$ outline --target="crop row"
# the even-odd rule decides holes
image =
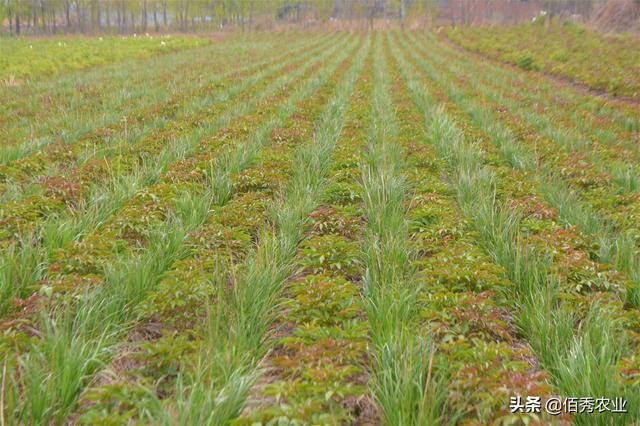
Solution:
[[[555,210],[564,225],[577,227],[577,231],[592,244],[591,256],[606,264],[614,264],[631,282],[626,289],[627,301],[638,309],[637,293],[640,286],[640,278],[637,228],[640,197],[636,193],[620,194],[600,182],[607,179],[593,173],[586,164],[573,162],[562,155],[553,141],[534,135],[534,142],[527,135],[532,133],[522,131],[518,121],[509,118],[504,111],[500,114],[493,113],[475,98],[481,96],[482,89],[468,87],[463,84],[453,85],[437,69],[427,65],[431,77],[441,82],[447,92],[471,119],[473,123],[484,131],[510,166],[527,176],[535,187],[539,197]]]
[[[549,372],[553,382],[561,395],[633,395],[630,390],[635,380],[638,317],[636,308],[624,305],[628,294],[633,294],[630,284],[608,264],[593,261],[592,246],[573,230],[564,228],[555,210],[545,204],[545,197],[536,190],[536,180],[510,167],[513,163],[508,156],[517,149],[502,149],[492,144],[497,138],[492,132],[499,128],[495,121],[473,120],[482,114],[477,110],[472,110],[473,95],[465,91],[465,96],[456,94],[457,87],[438,75],[428,60],[418,55],[403,40],[405,60],[422,71],[424,78],[413,82],[411,93],[423,93],[416,101],[427,111],[427,125],[431,133],[430,139],[442,156],[448,160],[461,209],[477,230],[484,250],[505,270],[514,286],[509,296],[516,307],[515,321],[545,370]],[[601,422],[606,420],[579,416],[579,422]],[[602,371],[607,371],[607,380],[602,380]],[[636,418],[638,414],[634,411],[629,418]],[[503,143],[515,141],[504,137]],[[633,401],[629,405],[637,407],[637,402]],[[621,416],[617,421],[625,422]]]
[[[260,363],[266,374],[256,385],[241,418],[233,424],[267,424],[278,421],[295,423],[334,424],[372,417],[373,406],[366,388],[367,373],[363,367],[366,359],[367,323],[364,319],[359,289],[362,272],[358,251],[362,220],[356,189],[362,145],[359,132],[366,119],[366,111],[360,108],[367,103],[370,67],[372,53],[368,53],[360,76],[344,109],[343,128],[334,151],[330,167],[317,205],[306,220],[303,237],[294,259],[294,269],[286,281],[271,339],[273,349]]]
[[[142,118],[135,126],[141,137],[91,157],[81,141],[70,143],[70,161],[37,173],[23,181],[35,194],[16,189],[16,198],[3,204],[4,230],[0,283],[3,422],[29,424],[235,424],[387,424],[397,426],[433,424],[633,424],[639,420],[640,270],[637,217],[640,200],[634,174],[638,167],[626,110],[613,102],[585,108],[569,87],[555,94],[552,83],[528,83],[518,70],[480,62],[477,57],[447,48],[436,36],[405,31],[332,37],[305,36],[283,54],[267,53],[236,73],[209,78],[220,86],[176,96],[171,112],[152,102],[148,107],[167,114],[148,134]],[[510,411],[509,400],[515,396],[539,396],[543,404],[552,397],[625,397],[628,413],[550,414]],[[33,214],[29,200],[48,207]],[[588,137],[592,129],[601,129],[602,139]],[[567,109],[555,107],[553,99],[562,99]],[[115,124],[114,135],[128,131]]]
[[[84,253],[97,242],[90,237],[96,227],[103,226],[105,221],[115,223],[112,227],[117,228],[119,222],[111,216],[125,207],[134,194],[162,180],[161,176],[178,160],[192,158],[196,161],[183,164],[180,172],[189,173],[188,167],[199,164],[202,150],[229,143],[230,133],[226,137],[210,138],[237,117],[255,110],[261,102],[276,93],[315,63],[310,61],[301,69],[288,75],[283,73],[288,69],[294,69],[301,60],[266,68],[251,78],[238,83],[219,96],[219,113],[210,118],[211,110],[203,111],[192,126],[177,126],[175,131],[162,137],[154,138],[139,146],[143,151],[120,156],[112,162],[104,162],[95,167],[79,168],[75,179],[59,179],[61,190],[48,192],[38,198],[30,197],[22,201],[9,204],[14,210],[12,215],[5,210],[6,238],[14,238],[14,232],[19,232],[19,238],[5,249],[3,261],[10,273],[2,283],[4,304],[12,297],[26,297],[34,290],[33,286],[41,277],[43,272],[41,266],[50,263],[59,251],[72,258],[73,253]],[[76,259],[76,268],[91,268],[92,263]],[[155,216],[151,213],[137,217],[138,222],[149,220]],[[164,145],[165,138],[171,138],[172,144]],[[104,240],[95,250],[105,247]],[[127,228],[132,229],[139,225],[133,224]],[[17,285],[11,285],[12,281],[17,281]],[[34,248],[34,241],[40,243]]]
[[[126,179],[122,180],[130,185],[124,186],[125,193],[115,193],[110,197],[112,201],[118,201],[108,209],[96,210],[104,215],[90,218],[92,226],[81,226],[85,234],[74,232],[67,230],[72,238],[66,238],[60,233],[54,234],[50,240],[56,239],[53,244],[49,244],[45,234],[42,239],[45,247],[54,247],[49,252],[49,258],[55,258],[50,269],[54,272],[61,269],[68,274],[76,269],[83,274],[90,272],[100,263],[91,259],[92,248],[98,252],[108,246],[102,238],[92,236],[101,236],[109,228],[114,237],[128,239],[130,244],[134,244],[137,235],[143,234],[144,226],[158,217],[157,210],[162,210],[163,203],[154,195],[150,195],[151,190],[143,179],[140,185],[131,185]],[[173,190],[168,184],[175,180],[186,180],[201,177],[206,171],[208,162],[214,153],[230,143],[234,133],[227,128],[235,118],[248,114],[252,119],[260,106],[272,99],[277,99],[280,92],[315,65],[319,62],[314,61],[303,65],[289,75],[276,73],[260,85],[245,93],[240,105],[233,103],[219,115],[208,119],[200,128],[177,139],[182,146],[174,147],[171,156],[161,156],[160,167],[156,166],[155,187],[165,187],[164,191]],[[150,209],[147,215],[137,214],[127,219],[127,208],[144,203],[145,197],[149,198],[157,205],[156,209]],[[57,267],[55,263],[68,263],[76,265],[70,268]],[[77,254],[89,255],[89,259],[74,259]],[[52,230],[66,230],[59,222]],[[241,135],[244,130],[241,125],[238,129]],[[97,241],[102,242],[93,248]],[[129,225],[121,223],[131,221]],[[77,240],[76,236],[84,237]],[[325,55],[331,53],[326,50]],[[251,97],[253,101],[247,102]],[[118,214],[112,217],[112,213]]]
[[[511,87],[514,79],[500,80],[490,70],[470,76],[464,75],[463,68],[471,63],[469,59],[458,61],[458,64],[450,66],[450,72],[454,74],[457,80],[464,81],[464,87],[468,84],[481,89],[484,103],[488,105],[501,105],[492,109],[519,126],[518,134],[535,142],[541,138],[550,141],[567,153],[566,157],[554,158],[546,158],[547,161],[553,161],[561,166],[568,162],[579,163],[586,169],[583,174],[590,172],[598,177],[603,188],[614,193],[618,192],[623,194],[637,192],[640,186],[637,180],[639,153],[636,141],[640,134],[636,132],[615,132],[603,122],[594,123],[595,118],[590,114],[567,114],[564,108],[554,104],[547,96],[536,96],[534,105],[529,105],[521,99],[535,90],[531,85],[518,87],[517,91]],[[446,54],[436,56],[436,62],[442,65]],[[586,125],[587,119],[591,121],[590,125]],[[437,50],[437,42],[433,48]]]
[[[260,62],[255,60],[255,53],[250,49],[229,49],[233,44],[224,48],[211,48],[198,56],[198,60],[188,66],[172,56],[163,59],[165,63],[153,65],[142,63],[137,66],[156,70],[153,74],[137,82],[118,81],[110,83],[122,85],[114,88],[94,81],[85,88],[63,97],[74,101],[64,106],[58,99],[52,99],[49,93],[44,97],[34,96],[26,98],[35,101],[38,109],[47,111],[46,117],[39,118],[17,106],[12,108],[12,112],[18,111],[20,115],[11,120],[17,127],[2,130],[7,141],[2,152],[2,164],[9,164],[48,145],[73,144],[80,140],[95,141],[112,135],[117,130],[125,130],[135,135],[135,129],[151,119],[157,119],[173,112],[187,99],[223,85],[225,78],[240,77],[248,71],[260,69]],[[275,56],[270,51],[263,60],[262,65],[287,58]],[[212,55],[230,56],[230,61],[212,61]],[[252,60],[249,66],[240,66],[248,60]],[[90,92],[89,99],[84,98],[84,91]],[[187,69],[177,73],[180,68]],[[135,67],[132,72],[137,72]]]
[[[244,116],[233,122],[233,127],[221,130],[214,141],[202,140],[198,160],[210,164],[200,173],[181,173],[182,169],[193,170],[194,163],[187,160],[179,163],[163,178],[163,182],[137,194],[118,215],[84,241],[84,250],[64,252],[64,259],[57,263],[60,268],[50,267],[51,274],[58,275],[58,290],[71,285],[66,293],[49,302],[53,305],[52,319],[68,316],[77,319],[67,326],[46,328],[47,320],[43,325],[46,331],[21,358],[21,389],[28,389],[31,383],[51,389],[46,402],[53,410],[43,411],[42,399],[28,397],[20,411],[25,418],[37,419],[48,418],[60,423],[68,414],[87,380],[97,372],[95,365],[82,365],[91,358],[108,359],[119,338],[133,319],[134,309],[155,286],[162,275],[173,263],[187,255],[188,248],[183,241],[190,232],[199,229],[209,214],[212,203],[224,204],[231,195],[231,176],[242,171],[260,151],[271,129],[282,124],[283,117],[292,114],[299,99],[310,95],[317,86],[348,53],[350,49],[331,60],[332,66],[322,69],[320,76],[311,79],[283,102],[281,93],[338,48],[340,44],[267,87],[260,101],[254,101],[256,107],[263,106],[262,112]],[[68,353],[76,352],[75,384],[65,387],[63,367],[55,362],[54,353],[62,350]],[[227,146],[226,136],[239,131],[236,136],[248,133],[252,126],[258,126],[254,136],[249,135],[245,144]],[[78,346],[85,347],[74,339],[91,346],[90,354],[77,350]],[[45,379],[37,373],[43,371],[38,365],[50,370]],[[95,319],[103,323],[100,329],[90,328]],[[93,281],[92,289],[83,294],[82,287]],[[73,392],[74,398],[70,400],[64,398],[64,392]],[[79,301],[68,298],[80,290]],[[93,320],[88,322],[84,316],[91,311]],[[67,307],[60,313],[56,311],[65,303]],[[84,256],[85,261],[78,260],[78,255]],[[49,345],[57,341],[55,350]],[[139,253],[137,247],[145,247]]]
[[[37,84],[1,89],[4,101],[0,107],[3,114],[0,120],[0,133],[12,144],[30,137],[44,137],[48,130],[69,132],[75,129],[79,120],[107,119],[99,116],[116,117],[146,99],[141,87],[156,93],[156,83],[167,86],[189,83],[189,79],[179,78],[188,74],[195,79],[209,76],[204,71],[224,67],[226,61],[211,61],[210,58],[222,55],[232,61],[243,58],[249,59],[268,58],[280,39],[276,37],[264,38],[257,46],[254,39],[240,38],[194,50],[189,50],[151,59],[122,63],[71,74]]]
[[[353,53],[346,73],[339,73],[333,93],[322,108],[313,132],[290,156],[290,180],[267,206],[269,223],[259,229],[255,249],[246,254],[241,262],[230,266],[222,272],[222,279],[216,281],[217,295],[208,317],[204,338],[199,344],[197,362],[192,366],[183,366],[183,375],[178,376],[174,398],[164,402],[161,409],[152,414],[153,418],[169,425],[175,417],[186,423],[211,424],[222,424],[239,415],[258,373],[257,364],[267,351],[266,339],[276,314],[275,310],[286,278],[293,271],[295,254],[300,243],[305,222],[317,203],[336,141],[341,132],[344,115],[354,83],[358,77],[368,48],[363,46],[357,55]],[[304,120],[306,108],[317,111],[319,106],[314,100],[303,108],[302,123],[313,124],[311,119]],[[233,288],[225,288],[230,282]],[[259,165],[269,167],[269,163]]]
[[[253,74],[235,71],[224,78],[215,77],[211,81],[214,85],[199,94],[194,100],[190,98],[195,94],[189,91],[173,98],[170,103],[162,105],[153,105],[146,111],[140,111],[136,119],[132,122],[100,129],[96,135],[87,139],[66,143],[54,144],[46,149],[35,153],[4,169],[3,174],[8,188],[4,195],[5,201],[17,201],[21,198],[41,194],[50,186],[56,187],[48,181],[62,180],[65,185],[80,192],[91,184],[100,183],[100,171],[109,170],[120,174],[127,173],[133,164],[138,164],[154,152],[150,147],[171,141],[174,134],[193,132],[202,124],[203,118],[223,107],[246,89],[257,83],[270,72],[277,71],[296,62],[286,61],[280,64],[277,60],[270,63],[251,64],[246,69],[254,69]],[[312,49],[307,52],[308,56],[316,53],[316,49]],[[151,125],[144,121],[153,118]]]
[[[538,135],[553,142],[564,151],[568,153],[569,159],[552,159],[560,165],[562,160],[583,163],[593,170],[592,174],[600,173],[601,186],[607,186],[607,190],[620,193],[637,192],[640,187],[636,176],[639,170],[638,162],[640,155],[637,144],[640,133],[625,131],[600,120],[596,122],[596,117],[589,113],[574,114],[567,113],[567,107],[553,103],[546,92],[544,96],[530,94],[535,90],[531,85],[523,85],[514,90],[512,86],[514,78],[500,80],[490,70],[469,76],[464,74],[463,67],[470,64],[468,59],[451,67],[451,72],[469,84],[481,88],[487,104],[500,105],[501,109],[495,111],[521,124],[520,135],[533,139],[532,135]],[[436,57],[438,63],[442,64],[446,57],[445,53]],[[523,101],[526,96],[535,96],[531,103]]]
[[[86,321],[74,321],[66,327],[54,327],[47,329],[48,320],[41,325],[47,331],[33,342],[24,342],[31,350],[21,358],[35,370],[54,370],[46,382],[56,391],[44,396],[49,399],[49,405],[59,409],[45,411],[35,398],[25,401],[26,409],[21,410],[24,416],[35,418],[64,418],[86,379],[85,375],[91,375],[91,366],[77,366],[73,373],[78,381],[72,389],[75,397],[69,400],[62,395],[67,389],[60,389],[59,385],[68,379],[51,357],[59,350],[74,352],[76,357],[93,356],[73,348],[69,340],[81,339],[101,350],[100,357],[108,356],[111,345],[104,336],[119,333],[133,302],[140,300],[165,269],[184,252],[182,241],[188,230],[198,226],[209,210],[200,198],[195,197],[205,174],[210,176],[212,191],[217,191],[217,198],[224,199],[233,167],[239,167],[248,162],[268,133],[270,126],[277,125],[277,120],[269,119],[269,111],[273,111],[286,88],[323,60],[330,51],[266,87],[261,99],[255,99],[250,109],[245,108],[245,114],[261,105],[267,107],[258,114],[247,115],[237,128],[230,128],[220,132],[213,140],[205,139],[200,142],[199,159],[206,166],[199,168],[203,173],[174,173],[185,169],[192,170],[194,164],[188,161],[178,162],[173,172],[166,175],[165,182],[137,194],[119,214],[82,241],[80,245],[61,252],[62,257],[51,266],[45,282],[55,286],[59,290],[76,288],[80,293],[79,302],[62,294],[49,302],[54,308],[51,315],[80,318],[89,311],[98,311],[93,316],[104,321],[111,320],[111,326],[92,330]],[[207,166],[219,148],[232,142],[225,138],[235,132],[237,137],[247,131],[249,122],[267,120],[267,125],[247,144],[230,146],[226,156],[220,151],[221,161]],[[25,389],[42,378],[26,374],[22,381]],[[13,334],[15,346],[16,328],[8,328],[4,338]],[[82,289],[92,282],[92,288],[83,295]],[[136,247],[146,248],[139,255],[135,255]],[[66,303],[70,308],[57,312],[58,308]],[[55,341],[56,350],[47,345]],[[200,185],[194,186],[193,180],[200,180]],[[132,228],[136,236],[127,235]],[[211,196],[205,196],[204,201],[210,201]],[[72,336],[67,340],[60,335]],[[225,118],[231,122],[233,116]]]
[[[511,85],[511,89],[526,88],[525,97],[535,103],[542,102],[553,106],[560,105],[565,114],[575,115],[574,119],[586,118],[592,123],[594,133],[598,134],[604,129],[605,135],[608,131],[617,130],[622,135],[636,134],[640,128],[640,117],[637,110],[634,106],[609,99],[584,93],[569,86],[558,83],[538,74],[519,72],[510,67],[495,62],[484,60],[459,49],[449,43],[444,51],[438,48],[438,44],[431,44],[439,53],[459,59],[473,60],[474,64],[481,70],[490,71],[495,79],[500,80],[508,79]],[[432,35],[426,35],[427,40],[433,41],[438,38]]]
[[[636,49],[637,37],[633,35],[602,35],[568,21],[562,24],[545,25],[543,20],[538,22],[502,28],[498,27],[456,29],[448,32],[448,37],[466,48],[519,66],[525,69],[542,70],[549,73],[581,82],[594,89],[606,91],[614,95],[630,96],[636,98],[640,97],[640,82],[632,70],[636,67],[639,56]]]

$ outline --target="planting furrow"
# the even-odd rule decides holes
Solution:
[[[212,425],[225,424],[239,415],[257,374],[256,364],[266,351],[265,342],[266,335],[276,315],[275,309],[285,280],[292,271],[296,251],[308,216],[316,207],[331,160],[334,146],[340,134],[351,92],[360,73],[368,48],[360,48],[345,76],[337,87],[335,93],[325,106],[317,124],[313,139],[296,150],[293,159],[291,180],[282,193],[268,208],[271,225],[262,229],[255,249],[250,252],[242,263],[230,265],[217,282],[217,303],[210,307],[204,340],[197,346],[198,356],[194,367],[184,366],[177,379],[175,397],[156,406],[151,412],[151,422],[158,424],[172,424],[176,423]]]
[[[444,89],[433,87],[433,80],[419,80],[413,70],[420,61],[407,50],[397,56],[405,69],[404,77],[416,103],[425,114],[430,142],[441,156],[447,160],[449,172],[462,213],[473,224],[483,248],[504,271],[514,286],[507,293],[514,307],[515,321],[545,370],[549,371],[559,393],[565,397],[588,396],[627,399],[627,414],[576,414],[572,420],[577,424],[626,424],[638,420],[638,396],[633,390],[636,355],[639,345],[637,337],[637,310],[625,310],[622,301],[624,281],[615,271],[608,270],[590,260],[588,251],[579,238],[553,220],[553,213],[537,201],[531,187],[519,183],[520,177],[503,173],[506,165],[497,161],[499,155],[457,107],[458,98],[447,99],[445,95],[451,89],[443,82],[438,82]],[[412,57],[412,61],[405,59],[403,55]]]
[[[25,391],[35,385],[51,390],[44,395],[27,395],[22,409],[18,411],[23,419],[48,419],[48,422],[60,423],[70,414],[81,391],[109,358],[134,315],[134,309],[157,283],[163,273],[176,261],[188,255],[184,240],[188,234],[200,228],[210,212],[211,202],[223,202],[230,195],[228,185],[222,183],[225,176],[240,170],[249,159],[244,153],[248,151],[256,154],[259,148],[253,146],[262,144],[269,130],[281,122],[276,115],[278,103],[276,98],[263,99],[265,110],[260,118],[248,116],[241,128],[257,126],[256,135],[243,145],[229,147],[228,155],[209,165],[209,173],[181,174],[179,168],[166,175],[167,184],[161,185],[141,196],[139,202],[130,205],[130,213],[147,214],[155,219],[145,224],[145,219],[138,223],[147,231],[137,235],[127,243],[125,235],[119,244],[131,244],[131,253],[120,252],[106,272],[106,283],[72,299],[66,298],[58,299],[58,304],[64,303],[67,307],[59,312],[53,311],[50,318],[43,321],[42,335],[36,339],[28,353],[20,357],[19,389]],[[62,353],[68,354],[65,366],[74,360],[73,381],[69,381],[65,368],[58,364],[56,354]],[[326,78],[348,54],[351,48],[334,58],[320,73]],[[289,97],[284,111],[293,111],[296,103]],[[204,150],[214,150],[218,144],[202,143]],[[305,97],[313,92],[310,83],[302,86],[306,88]],[[144,249],[136,256],[134,247],[144,243]],[[72,322],[64,323],[63,318],[71,318]],[[283,81],[278,90],[287,88]],[[290,76],[288,82],[296,81]],[[265,119],[264,125],[257,124]]]
[[[366,105],[369,88],[370,54],[363,70],[364,77],[357,81],[350,99],[343,130],[334,151],[332,164],[321,195],[321,202],[313,211],[304,229],[304,235],[293,261],[296,272],[284,282],[282,306],[275,319],[271,334],[272,349],[259,363],[265,373],[254,387],[237,425],[269,424],[277,420],[298,424],[359,424],[375,422],[375,409],[366,387],[368,376],[366,371],[368,331],[360,294],[360,283],[363,274],[358,249],[362,219],[361,199],[356,195],[360,161],[363,145],[359,130],[367,115]]]
[[[568,186],[561,172],[548,165],[550,157],[555,156],[551,147],[541,161],[537,159],[535,151],[543,151],[544,147],[538,143],[532,148],[516,143],[517,139],[511,129],[475,102],[472,93],[460,91],[447,80],[423,59],[413,54],[413,57],[433,80],[438,82],[448,95],[480,130],[485,133],[495,148],[484,147],[496,150],[495,155],[519,173],[518,179],[525,179],[533,184],[531,191],[539,194],[529,198],[529,207],[536,200],[543,200],[558,213],[560,221],[566,226],[576,226],[581,236],[595,246],[585,254],[587,258],[595,257],[603,266],[594,266],[597,271],[608,270],[607,264],[612,264],[630,280],[631,284],[623,283],[618,285],[619,280],[613,280],[616,285],[598,284],[594,286],[612,287],[626,295],[626,300],[637,310],[640,306],[640,254],[638,248],[637,224],[640,212],[640,199],[637,195],[630,199],[621,196],[615,210],[609,206],[598,208],[591,203],[586,203],[580,195],[589,190]],[[600,283],[609,279],[607,273],[605,278],[595,280]]]
[[[597,137],[592,138],[594,131],[592,127],[586,133],[575,131],[576,123],[562,124],[556,112],[564,109],[541,102],[541,112],[529,110],[519,97],[522,91],[514,92],[510,85],[495,86],[496,80],[492,74],[476,73],[469,77],[464,68],[475,65],[469,60],[453,61],[441,58],[437,55],[433,55],[429,57],[441,69],[447,69],[446,73],[461,83],[465,87],[467,92],[473,90],[474,94],[491,110],[499,114],[502,120],[511,124],[515,131],[526,143],[540,147],[548,146],[548,152],[554,152],[554,156],[542,154],[547,163],[552,162],[570,177],[572,172],[583,186],[596,186],[600,194],[626,194],[640,191],[640,182],[637,177],[640,172],[640,151],[636,140],[640,134],[625,142],[612,134],[605,138],[610,143],[602,143],[605,127],[600,122]],[[558,155],[557,147],[562,149],[563,155]]]
[[[104,242],[93,248],[96,241],[90,236],[94,229],[110,219],[111,215],[120,209],[136,191],[158,181],[159,177],[177,160],[195,155],[196,161],[199,142],[229,124],[234,118],[253,111],[261,103],[319,63],[331,51],[326,51],[322,56],[305,63],[297,70],[289,74],[282,74],[289,68],[295,69],[296,62],[287,68],[275,70],[266,70],[258,75],[254,85],[245,90],[226,109],[222,108],[214,120],[204,118],[196,128],[187,128],[182,135],[167,135],[173,139],[173,144],[164,146],[161,139],[149,144],[149,154],[158,153],[146,160],[130,175],[119,173],[117,167],[106,167],[105,171],[113,174],[112,183],[105,188],[93,185],[93,194],[83,203],[69,201],[70,208],[55,215],[47,210],[53,210],[52,205],[62,209],[66,204],[52,196],[52,202],[40,204],[37,208],[44,210],[41,214],[50,215],[46,219],[25,214],[24,208],[13,216],[23,222],[32,216],[36,232],[22,237],[4,250],[3,262],[8,273],[1,281],[3,309],[12,297],[27,297],[34,289],[46,266],[63,247],[69,248],[71,253],[81,253],[89,248],[99,251],[105,248]],[[139,160],[134,157],[129,161],[132,170]],[[76,267],[83,269],[81,260],[76,260]],[[224,140],[217,139],[217,144],[224,144]],[[18,277],[17,286],[11,283]],[[257,91],[262,86],[266,86],[262,92]],[[139,220],[149,220],[143,215]],[[341,43],[330,48],[335,50]]]

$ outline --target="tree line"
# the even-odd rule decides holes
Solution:
[[[116,33],[151,32],[175,32],[219,31],[230,29],[253,30],[267,30],[279,25],[293,25],[307,27],[330,24],[337,25],[346,23],[372,27],[378,19],[396,24],[426,25],[441,24],[463,25],[495,21],[502,22],[517,22],[529,19],[541,10],[547,10],[554,14],[589,14],[596,0],[0,0],[0,32],[14,35],[29,34]]]

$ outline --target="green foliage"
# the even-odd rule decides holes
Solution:
[[[539,70],[580,82],[594,89],[604,91],[616,96],[628,96],[636,99],[640,99],[640,73],[634,72],[640,59],[640,53],[636,47],[638,42],[636,35],[619,35],[615,36],[598,34],[570,21],[559,24],[545,24],[545,17],[537,17],[535,23],[501,27],[497,26],[485,27],[458,27],[447,32],[448,37],[465,48],[517,65],[525,70]]]
[[[356,245],[347,241],[345,238],[337,235],[325,235],[306,240],[302,245],[300,250],[302,254],[300,262],[302,268],[313,273],[320,273],[324,272],[332,274],[338,274],[348,276],[353,276],[357,274],[361,263],[359,259],[359,251]]]
[[[536,70],[538,69],[536,63],[535,65],[535,60],[532,56],[528,55],[524,55],[522,56],[521,56],[517,59],[516,64],[521,68],[527,70]]]
[[[104,65],[134,58],[144,58],[173,51],[207,45],[210,42],[205,39],[191,37],[163,36],[156,37],[150,36],[128,37],[94,37],[90,38],[72,37],[62,37],[42,39],[9,39],[3,38],[0,43],[0,81],[9,84],[15,84],[24,80],[39,79],[48,76],[92,66]]]
[[[84,399],[92,404],[88,409],[83,410],[78,420],[78,424],[85,425],[115,426],[128,423],[135,420],[139,413],[148,410],[152,407],[152,400],[148,389],[141,385],[136,383],[119,382],[117,383],[109,384],[94,390],[90,390],[84,395]]]
[[[11,245],[3,250],[0,256],[0,316],[5,314],[9,309],[12,302],[29,296],[37,290],[37,283],[43,275],[44,271],[44,261],[46,254],[35,244],[35,240],[33,236],[27,236],[26,238]]]
[[[618,107],[593,101],[577,107],[577,99],[522,81],[536,76],[510,67],[486,67],[465,54],[439,46],[434,35],[377,34],[372,55],[369,38],[326,39],[321,46],[283,64],[241,68],[234,77],[203,80],[184,94],[161,103],[146,98],[147,109],[126,115],[137,124],[97,126],[98,121],[82,124],[92,129],[87,139],[43,125],[39,132],[66,135],[46,149],[33,141],[19,149],[7,148],[0,172],[2,221],[0,269],[0,350],[8,370],[1,398],[9,424],[123,424],[284,425],[374,423],[395,425],[452,424],[538,424],[554,420],[528,413],[510,413],[506,401],[512,395],[622,395],[637,407],[639,329],[638,197],[631,143],[612,145],[638,126],[610,112]],[[52,100],[69,118],[89,113],[80,106],[93,93],[66,103]],[[608,424],[605,416],[559,418],[579,424]],[[552,60],[570,65],[574,57],[555,45]],[[545,67],[537,55],[524,52],[525,68]],[[17,110],[34,122],[41,113],[25,104]],[[585,139],[589,122],[600,131]],[[619,421],[632,424],[638,415],[631,413]],[[593,167],[601,158],[607,169]],[[562,31],[582,31],[567,25]]]
[[[501,114],[490,114],[486,99],[497,100],[489,95],[474,103],[479,85],[451,84],[449,67],[445,61],[425,60],[411,51],[412,58],[447,95],[440,107],[432,96],[436,93],[430,84],[413,91],[416,104],[424,106],[430,141],[449,164],[450,179],[458,193],[458,202],[464,215],[472,220],[482,246],[513,284],[509,290],[520,328],[561,393],[569,395],[576,393],[612,394],[621,393],[636,398],[619,376],[618,365],[623,362],[633,365],[630,355],[634,349],[628,339],[634,340],[633,327],[621,324],[617,298],[624,295],[627,284],[604,264],[597,265],[590,260],[596,250],[577,236],[575,230],[563,230],[553,222],[556,217],[571,218],[591,241],[607,241],[600,236],[609,232],[596,216],[578,200],[578,195],[563,188],[554,174],[546,173],[545,166],[530,160],[527,145],[510,143],[526,133],[525,129],[513,133],[502,118],[504,110],[496,108]],[[476,298],[466,301],[468,295],[448,295],[440,289],[424,301],[425,305],[434,302],[435,309],[425,311],[429,318],[437,321],[435,331],[452,343],[461,335],[459,351],[447,354],[446,359],[494,353],[494,357],[511,358],[510,368],[523,372],[522,355],[507,346],[493,348],[467,336],[476,333],[478,337],[495,332],[494,338],[510,339],[495,307]],[[497,390],[491,390],[478,406],[476,417],[481,418],[491,412],[490,405],[498,402],[490,397]],[[554,198],[557,211],[537,206],[534,194],[539,187],[547,199]],[[527,174],[505,174],[496,159],[498,151],[512,168],[527,170]],[[611,419],[576,416],[576,424],[605,424]],[[478,126],[493,144],[474,142],[472,126]],[[524,226],[528,233],[522,233],[522,213],[532,220],[549,222],[547,226]],[[482,376],[483,383],[492,376],[473,368],[467,379]],[[411,79],[412,66],[405,62],[401,66],[406,79],[417,86]],[[513,177],[519,176],[526,181],[530,174],[535,185],[527,187]],[[523,383],[518,384],[506,373],[502,382],[520,387]],[[550,162],[557,151],[556,146],[544,160]],[[534,385],[545,376],[528,376]],[[572,284],[580,291],[596,295],[575,295]],[[449,301],[456,303],[456,309],[446,308]],[[473,342],[473,350],[463,348],[469,342]],[[563,173],[574,171],[569,163]],[[474,386],[460,375],[461,382]],[[623,424],[629,420],[621,417],[618,421]],[[603,376],[595,372],[610,371]],[[596,330],[595,323],[602,325]]]

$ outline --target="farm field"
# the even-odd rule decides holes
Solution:
[[[0,39],[0,81],[6,85],[18,85],[27,80],[36,80],[63,72],[118,62],[133,58],[146,58],[183,49],[206,45],[210,43],[208,39],[193,37],[183,37],[167,35],[153,36],[147,34],[142,36],[98,37],[93,38],[75,37],[57,37],[25,40],[15,39]]]
[[[143,59],[127,60],[18,85],[0,86],[0,383],[0,425],[477,425],[640,425],[640,109],[456,49],[433,32],[389,31],[246,33],[202,46],[180,45],[178,51]]]
[[[616,96],[621,96],[640,101],[640,51],[637,47],[640,42],[640,36],[634,33],[610,35],[602,35],[577,24],[567,21],[550,25],[545,22],[545,17],[541,16],[533,23],[508,26],[462,27],[448,30],[447,35],[453,42],[465,48],[517,66],[527,70],[542,71],[571,81],[578,82],[589,88]]]

